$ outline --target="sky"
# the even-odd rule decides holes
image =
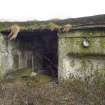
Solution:
[[[0,20],[3,21],[20,21],[37,20],[43,20],[56,19],[60,19],[73,18],[78,17],[89,16],[101,14],[105,14],[105,0],[0,0]]]

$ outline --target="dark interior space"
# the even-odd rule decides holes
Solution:
[[[32,50],[35,56],[34,57],[35,62],[34,66],[40,66],[40,70],[36,70],[36,72],[46,73],[46,74],[56,77],[58,74],[58,51],[57,53],[58,49],[58,40],[57,33],[58,32],[49,30],[45,30],[43,31],[25,31],[19,32],[17,37],[15,41],[19,41],[20,45],[20,48],[31,50]],[[24,48],[22,47],[23,45],[24,47]],[[39,60],[41,61],[38,61]]]

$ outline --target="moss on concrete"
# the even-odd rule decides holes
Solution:
[[[75,32],[71,33],[73,32],[70,33],[62,34],[59,35],[60,39],[59,39],[61,46],[59,46],[59,50],[60,48],[64,54],[70,53],[81,54],[95,54],[104,55],[105,53],[105,37],[102,37],[105,35],[105,31],[104,33],[100,31],[100,32],[97,31],[93,32],[89,31],[91,32],[86,31],[88,32],[85,31],[85,32],[80,31],[82,32],[78,31],[80,32],[76,31],[78,32],[73,33]],[[87,39],[89,43],[89,47],[88,48],[84,48],[83,45],[83,40],[86,38]]]
[[[95,73],[93,72],[98,71],[100,71],[100,75],[104,74],[105,60],[104,58],[105,54],[105,31],[103,30],[78,30],[78,31],[67,33],[63,33],[59,34],[59,74],[58,74],[60,79],[61,78],[65,75],[74,75],[71,77],[76,77],[74,76],[79,75],[75,78],[83,76],[83,78],[90,78],[92,79]],[[83,44],[84,39],[87,39],[89,43],[89,47],[84,47]],[[64,60],[69,54],[70,56],[70,58],[66,59],[66,61]],[[75,64],[72,62],[71,62],[73,58],[75,60]],[[67,70],[64,69],[64,67],[65,65]],[[65,64],[63,63],[67,61],[67,63]],[[74,64],[72,67],[72,63]],[[65,72],[69,71],[68,72],[68,73]],[[68,66],[68,70],[67,68]]]

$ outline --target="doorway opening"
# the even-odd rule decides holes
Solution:
[[[30,60],[32,67],[33,68],[35,72],[42,73],[56,77],[58,76],[58,40],[57,31],[45,30],[43,31],[25,31],[19,32],[17,37],[16,40],[17,41],[20,43],[20,47],[23,52],[28,51],[32,51],[32,56],[31,54],[32,60],[32,61]],[[28,63],[29,65],[29,61],[28,59]]]

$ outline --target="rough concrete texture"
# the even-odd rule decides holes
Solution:
[[[71,79],[78,78],[79,78],[83,80],[87,78],[91,78],[91,81],[97,71],[100,75],[101,76],[105,76],[104,74],[105,70],[105,31],[103,30],[83,30],[81,31],[77,31],[69,33],[64,33],[59,35],[59,68],[58,73],[59,79],[66,79],[73,78]],[[84,38],[85,39],[87,39],[89,43],[89,47],[85,48],[83,45]]]
[[[6,43],[8,43],[2,35],[1,33],[0,35],[0,77],[2,78],[4,74],[8,71],[12,69],[13,63],[13,57],[11,51],[11,47],[6,45],[8,44]]]
[[[21,50],[23,49],[19,48],[21,44],[19,41],[10,41],[5,38],[1,33],[0,36],[0,77],[3,78],[3,76],[7,73],[12,71],[21,69],[31,67],[32,65],[31,66],[32,59],[31,61],[32,57],[32,53],[33,55],[32,51],[30,51],[26,49],[27,50]]]

